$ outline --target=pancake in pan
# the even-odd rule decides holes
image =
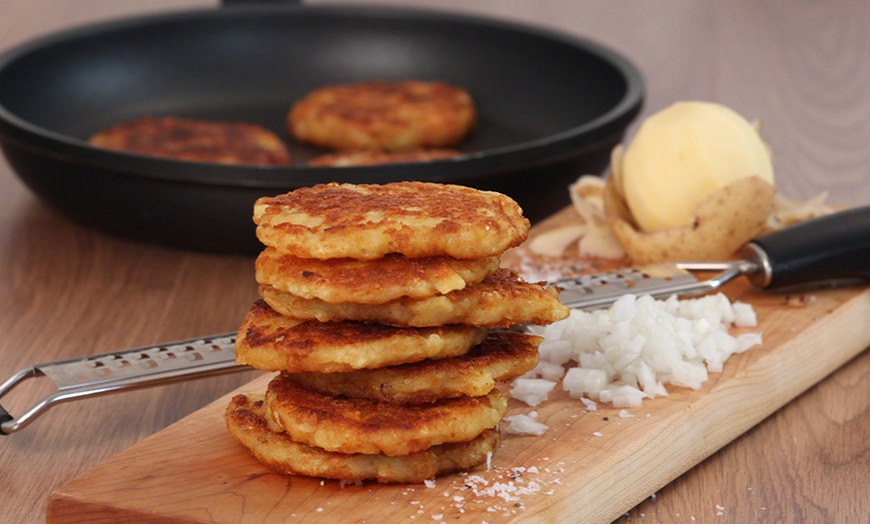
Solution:
[[[476,112],[472,98],[465,89],[442,82],[405,81],[401,82],[374,81],[321,87],[293,104],[287,118],[290,133],[298,140],[333,149],[348,150],[403,150],[407,149],[450,146],[462,140],[475,125]]]
[[[349,150],[318,156],[309,161],[308,165],[312,167],[343,167],[366,166],[401,163],[415,163],[449,159],[459,156],[461,152],[450,149],[418,149],[402,151]]]
[[[277,313],[261,299],[252,305],[239,330],[236,341],[236,363],[250,365],[260,370],[298,372],[313,371],[327,373],[376,368],[418,361],[430,358],[435,359],[462,355],[486,338],[487,329],[468,325],[439,326],[426,329],[400,328],[361,322],[322,323],[316,321],[310,322],[289,318]]]
[[[352,482],[356,481],[375,480],[381,483],[419,483],[452,472],[471,469],[485,462],[488,455],[495,451],[500,439],[497,428],[485,430],[474,439],[464,442],[438,445],[425,450],[402,456],[347,454],[330,452],[293,441],[287,434],[271,432],[266,424],[262,396],[236,395],[226,409],[225,420],[230,433],[261,463],[285,474],[327,478]]]
[[[273,431],[286,433],[295,441],[334,452],[345,453],[382,454],[393,456],[417,452],[439,444],[472,440],[485,430],[498,426],[507,409],[507,399],[497,388],[484,396],[443,399],[428,404],[412,405],[381,403],[365,399],[353,399],[334,397],[295,386],[278,376],[270,382],[264,397],[265,417],[268,427]]]
[[[497,383],[511,380],[533,369],[538,361],[538,347],[544,338],[514,331],[492,331],[484,342],[464,355],[436,360],[425,360],[420,362],[371,370],[360,370],[341,373],[317,373],[313,372],[285,374],[283,380],[304,388],[333,396],[341,396],[349,398],[362,398],[383,402],[405,404],[415,404],[433,402],[441,398],[453,398],[463,396],[478,396],[488,394]]]
[[[281,166],[290,164],[290,154],[285,145],[274,133],[260,126],[248,123],[209,121],[172,117],[147,116],[134,121],[113,126],[92,136],[89,141],[94,146],[151,156],[170,158],[178,160],[232,164],[269,165]]]
[[[278,252],[303,258],[351,258],[365,260],[376,259],[391,253],[400,253],[410,258],[440,256],[468,259],[497,256],[507,249],[520,244],[528,237],[529,223],[518,204],[505,195],[456,185],[416,182],[398,182],[389,184],[324,184],[303,188],[279,196],[259,198],[255,203],[253,216],[257,237],[266,245],[276,248]]]
[[[420,298],[462,289],[467,285],[479,282],[499,267],[499,257],[489,257],[478,259],[458,259],[443,257],[406,258],[400,255],[388,255],[380,259],[365,261],[347,258],[322,260],[282,255],[273,248],[266,248],[258,257],[255,266],[257,282],[306,299],[319,299],[329,303],[351,302],[373,304],[380,304],[405,296]]]

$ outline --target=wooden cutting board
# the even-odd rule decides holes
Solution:
[[[749,429],[870,346],[870,289],[860,288],[818,291],[798,297],[760,293],[741,278],[724,289],[729,298],[749,302],[755,307],[760,326],[747,331],[762,332],[764,343],[732,358],[697,391],[672,387],[670,396],[644,401],[642,408],[627,410],[631,417],[621,418],[619,410],[600,405],[598,411],[588,412],[581,403],[556,390],[545,404],[533,409],[512,399],[508,415],[538,411],[538,420],[550,427],[542,437],[506,435],[490,465],[464,475],[445,476],[428,485],[343,485],[334,481],[282,476],[262,466],[226,432],[222,415],[231,395],[218,400],[61,486],[50,497],[47,513],[48,523],[121,522],[235,523],[240,522],[390,522],[416,520],[427,522],[539,521],[610,522]],[[568,209],[535,228],[536,233],[571,221],[574,213]],[[262,393],[272,375],[265,375],[234,392]]]

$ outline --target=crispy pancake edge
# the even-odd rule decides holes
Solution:
[[[247,165],[268,165],[282,166],[290,164],[290,152],[278,136],[261,126],[247,122],[211,121],[173,117],[146,116],[133,121],[113,125],[91,136],[89,140],[90,145],[131,153],[189,161]]]
[[[475,104],[468,91],[461,87],[441,82],[426,82],[410,80],[397,82],[375,81],[324,86],[314,90],[292,104],[287,116],[287,125],[291,135],[298,140],[329,148],[343,150],[385,150],[398,151],[418,148],[451,146],[462,140],[473,128],[477,119]]]
[[[494,452],[500,441],[498,427],[486,430],[472,440],[460,443],[444,444],[404,456],[345,454],[330,452],[293,441],[287,434],[270,432],[263,417],[262,395],[237,395],[230,401],[225,414],[225,421],[230,434],[262,464],[284,474],[326,478],[348,481],[374,480],[380,483],[418,483],[457,471],[469,470],[485,462],[489,454]]]
[[[298,189],[282,195],[261,198],[256,201],[253,215],[258,239],[265,245],[276,248],[279,252],[304,258],[353,258],[367,260],[379,258],[390,253],[400,253],[408,257],[447,256],[458,258],[480,258],[499,255],[509,248],[519,245],[527,238],[530,224],[515,201],[503,194],[456,185],[424,182],[398,182],[387,184],[322,184]]]
[[[373,402],[369,400],[337,398],[300,388],[284,381],[278,376],[270,382],[264,397],[265,418],[271,431],[287,433],[293,440],[330,451],[344,453],[385,454],[390,456],[405,455],[444,443],[468,441],[483,431],[497,426],[507,410],[507,398],[496,388],[485,396],[444,399],[425,405],[405,405]]]
[[[301,387],[328,395],[370,399],[381,402],[409,404],[433,402],[442,398],[485,395],[491,391],[497,383],[511,380],[533,369],[538,363],[538,346],[543,341],[543,337],[512,331],[492,331],[483,343],[461,356],[369,370],[359,370],[342,373],[306,373],[284,374],[283,379]]]
[[[407,258],[393,253],[379,259],[368,261],[344,258],[323,260],[282,255],[274,248],[268,247],[260,253],[255,263],[255,276],[257,282],[305,299],[319,299],[329,303],[353,302],[357,303],[380,304],[406,296],[421,298],[451,292],[479,282],[499,267],[499,257],[488,257],[477,259],[456,259],[448,257]]]
[[[419,361],[428,358],[444,358],[464,354],[487,337],[487,329],[468,325],[448,325],[422,329],[393,327],[384,325],[356,322],[329,323],[309,322],[292,319],[278,313],[262,300],[257,300],[251,307],[238,331],[236,339],[236,362],[267,371],[285,371],[294,372],[315,371],[323,373],[376,368]]]
[[[548,324],[566,318],[571,310],[558,300],[559,289],[539,283],[528,283],[521,280],[515,272],[502,268],[492,273],[479,283],[448,294],[419,299],[405,297],[382,304],[357,304],[351,303],[329,304],[318,299],[308,300],[277,290],[270,286],[260,286],[260,295],[274,310],[282,314],[324,322],[346,321],[350,320],[374,322],[397,326],[423,327],[450,324],[466,324],[491,327],[509,327],[526,323],[537,324]]]

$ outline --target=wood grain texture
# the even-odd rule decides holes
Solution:
[[[870,202],[870,36],[864,27],[870,15],[870,3],[860,0],[834,0],[829,2],[656,0],[651,2],[483,0],[392,0],[378,3],[446,9],[509,19],[587,37],[622,52],[642,69],[648,90],[642,117],[680,99],[705,99],[723,102],[750,118],[762,118],[765,136],[774,148],[778,187],[788,196],[807,198],[827,189],[831,201],[847,207]],[[255,294],[252,260],[168,250],[115,239],[72,225],[38,201],[0,158],[0,378],[31,364],[235,329]],[[870,436],[870,353],[865,351],[830,376],[628,512],[624,522],[702,522],[724,518],[727,522],[854,521],[870,513],[866,485]],[[0,438],[0,522],[43,523],[48,494],[82,473],[249,381],[254,375],[236,375],[99,398],[54,408],[21,434]],[[5,0],[0,8],[0,50],[54,30],[119,16],[144,14],[196,5],[215,6],[216,0],[57,0],[50,2]],[[2,402],[14,412],[45,389],[36,382],[23,384],[16,397]]]
[[[468,477],[453,475],[439,479],[433,489],[418,485],[370,485],[341,487],[338,482],[278,475],[258,463],[228,435],[221,417],[231,394],[89,471],[52,493],[47,522],[61,524],[79,522],[84,515],[132,522],[156,518],[169,522],[223,523],[281,521],[289,516],[308,522],[377,522],[388,508],[394,519],[484,521],[610,522],[643,501],[862,352],[870,342],[870,292],[867,288],[814,292],[805,306],[788,306],[788,296],[760,293],[744,281],[727,285],[726,292],[732,299],[752,303],[759,317],[759,326],[748,331],[763,333],[763,345],[730,359],[722,373],[712,375],[699,391],[671,387],[671,395],[645,401],[642,408],[628,410],[633,418],[620,418],[619,410],[605,407],[590,413],[563,392],[534,409],[512,400],[508,415],[537,411],[539,420],[551,428],[541,437],[507,435],[492,461],[493,469],[472,471],[492,483],[505,481],[522,490],[537,482],[542,489],[507,501],[494,496],[475,495],[464,487]],[[538,226],[532,234],[572,219],[571,209]],[[845,504],[827,517],[858,517],[859,506]],[[269,375],[239,389],[250,394],[264,391]],[[521,479],[509,479],[511,468],[537,466],[539,473],[525,473]],[[855,486],[847,500],[859,498],[863,487]]]

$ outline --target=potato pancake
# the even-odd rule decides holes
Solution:
[[[208,121],[171,117],[161,117],[147,116],[134,121],[113,126],[92,136],[88,142],[95,146],[144,155],[170,158],[178,160],[232,164],[269,165],[281,166],[290,164],[290,154],[285,144],[272,132],[260,126],[248,123]]]
[[[264,397],[265,419],[271,431],[287,433],[294,441],[338,453],[384,454],[390,456],[405,455],[423,450],[439,444],[472,440],[485,430],[497,426],[507,410],[507,398],[496,388],[485,396],[442,399],[430,404],[412,405],[381,403],[365,399],[338,398],[295,386],[278,376],[270,382]]]
[[[306,299],[319,299],[329,303],[350,302],[372,304],[381,304],[405,296],[420,298],[451,292],[479,282],[499,267],[500,261],[498,257],[489,257],[478,259],[456,259],[449,257],[408,258],[395,254],[369,261],[344,258],[323,260],[282,255],[270,247],[261,252],[256,261],[255,270],[257,282]]]
[[[451,146],[462,140],[475,125],[476,111],[472,97],[465,89],[442,82],[405,81],[401,82],[372,81],[353,84],[326,86],[315,90],[293,104],[287,116],[288,130],[296,139],[332,149],[351,150],[402,150],[416,148]]]
[[[487,329],[468,325],[439,326],[425,329],[399,328],[376,324],[359,322],[322,323],[315,321],[311,322],[289,318],[277,313],[261,299],[252,305],[239,330],[236,341],[236,363],[251,365],[260,370],[298,372],[313,371],[326,373],[376,368],[418,361],[430,358],[441,358],[462,355],[486,338]]]
[[[371,150],[347,151],[341,151],[316,157],[307,163],[312,167],[344,167],[367,166],[400,163],[416,163],[450,159],[459,156],[461,152],[451,149],[414,149],[405,151],[375,151]]]
[[[489,275],[481,282],[447,294],[418,299],[405,297],[382,304],[328,303],[318,299],[304,299],[268,286],[260,285],[260,296],[276,311],[284,315],[292,315],[300,319],[334,322],[350,320],[381,323],[395,326],[428,327],[450,324],[466,324],[491,327],[509,327],[526,323],[544,325],[566,318],[571,310],[558,300],[558,289],[541,284],[524,282],[512,271],[502,268]]]
[[[466,442],[443,444],[403,456],[348,454],[330,452],[293,441],[287,434],[271,432],[266,424],[262,396],[237,395],[231,400],[226,412],[225,419],[229,432],[261,463],[285,474],[327,478],[352,482],[370,480],[375,480],[381,483],[421,483],[445,474],[473,468],[485,462],[488,455],[495,451],[500,439],[497,428],[485,430],[475,438]]]
[[[262,244],[276,248],[280,253],[305,258],[350,258],[370,260],[392,253],[399,253],[411,258],[437,256],[448,256],[456,258],[481,258],[500,255],[504,250],[522,243],[527,237],[530,224],[515,201],[502,194],[455,185],[418,182],[398,182],[387,184],[324,184],[302,188],[274,197],[263,197],[255,201],[253,219],[257,225],[256,234]]]
[[[436,360],[425,360],[420,362],[371,370],[360,370],[341,373],[304,373],[284,374],[283,380],[304,388],[333,396],[342,396],[350,398],[364,398],[381,402],[405,404],[416,404],[433,402],[441,398],[453,398],[463,396],[480,396],[489,393],[497,383],[513,379],[533,369],[538,361],[538,347],[544,338],[514,331],[493,331],[484,342],[464,355]]]

